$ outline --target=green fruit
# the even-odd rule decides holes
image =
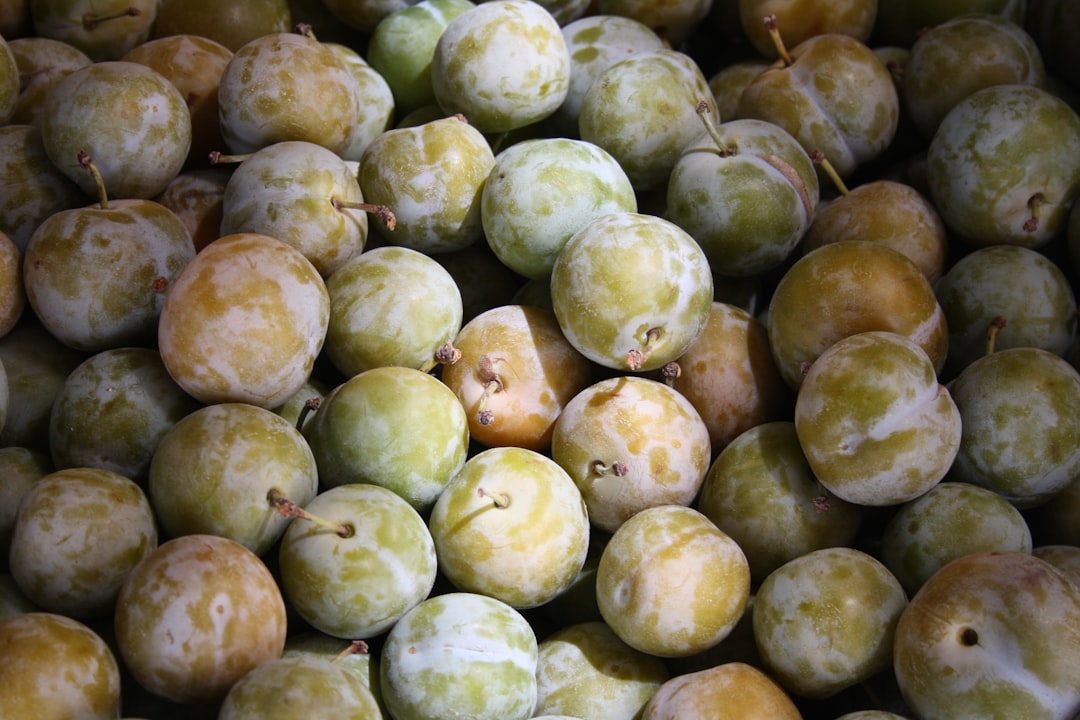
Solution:
[[[95,62],[116,60],[129,50],[147,40],[155,23],[159,3],[155,0],[75,0],[33,0],[30,4],[35,34],[68,43],[84,52]]]
[[[79,49],[69,43],[48,38],[34,36],[8,40],[8,47],[15,61],[22,84],[15,108],[8,122],[12,124],[32,124],[40,127],[44,106],[49,94],[58,82],[72,72],[91,64],[91,59]]]
[[[640,720],[664,720],[668,718],[700,717],[733,718],[767,717],[773,720],[801,720],[802,716],[794,702],[776,682],[760,669],[746,663],[732,662],[673,677],[662,685],[645,706]]]
[[[537,697],[537,640],[531,627],[521,614],[498,600],[473,593],[450,593],[426,599],[403,616],[387,634],[381,657],[380,684],[387,709],[396,720],[442,720],[453,717],[468,717],[477,720],[525,720],[532,717]]]
[[[7,41],[0,36],[0,124],[7,124],[15,114],[21,90],[19,70],[15,57],[11,50]]]
[[[21,447],[0,447],[0,567],[6,568],[9,555],[10,543],[19,503],[24,494],[42,477],[50,473],[55,469],[48,454],[43,452]]]
[[[700,246],[682,228],[655,216],[630,212],[616,212],[592,220],[569,239],[557,257],[551,275],[552,308],[568,341],[586,357],[608,368],[641,371],[657,369],[680,356],[701,333],[709,317],[714,286],[708,261]]]
[[[258,37],[272,33],[289,31],[294,27],[288,0],[243,0],[243,2],[221,3],[214,0],[160,0],[153,36],[159,38],[178,35],[194,35],[204,37],[217,42],[234,52],[248,42]]]

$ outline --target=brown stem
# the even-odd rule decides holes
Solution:
[[[100,16],[90,12],[84,14],[81,19],[82,25],[85,30],[91,31],[95,29],[102,23],[110,20],[128,17],[139,17],[142,13],[139,8],[132,6],[120,12],[109,15]]]
[[[109,204],[106,187],[102,175],[90,155],[84,151],[80,150],[77,155],[77,160],[80,166],[88,170],[92,177],[97,188],[100,207],[103,211],[109,209]]]
[[[1027,219],[1023,225],[1023,231],[1030,233],[1037,231],[1039,227],[1039,213],[1043,205],[1045,205],[1045,197],[1040,193],[1036,193],[1028,200],[1028,206],[1031,212],[1031,216]]]
[[[224,154],[219,151],[211,151],[209,154],[209,161],[211,165],[226,164],[236,164],[241,163],[251,157],[251,154],[244,154],[230,155]]]
[[[368,654],[370,649],[367,643],[363,640],[354,640],[341,652],[332,659],[330,662],[337,663],[355,654]]]
[[[778,28],[777,18],[775,14],[770,14],[764,18],[764,24],[780,57],[786,66],[792,65],[794,61],[788,52],[784,44]]]
[[[498,509],[504,509],[510,506],[511,500],[510,496],[506,493],[502,492],[492,492],[488,491],[483,488],[478,488],[477,493],[478,497],[490,499],[493,503],[494,507]]]
[[[279,490],[273,488],[267,492],[267,500],[270,506],[276,509],[282,516],[292,519],[302,519],[307,520],[319,526],[333,531],[342,538],[349,538],[354,534],[354,530],[350,525],[343,523],[338,523],[313,515],[291,500],[283,496]]]
[[[620,461],[615,461],[609,465],[600,460],[596,460],[592,464],[591,468],[594,475],[600,476],[613,475],[616,477],[623,477],[627,475],[629,471],[628,465]]]
[[[319,408],[321,404],[321,399],[318,397],[313,397],[306,400],[297,418],[295,427],[299,430],[302,429],[309,414]]]
[[[989,355],[993,353],[995,349],[996,341],[998,335],[1001,329],[1005,327],[1007,323],[1006,319],[1002,316],[996,316],[991,322],[987,333],[986,354]]]
[[[848,188],[832,164],[821,150],[814,150],[809,153],[810,157],[814,164],[819,166],[831,180],[837,189],[842,195],[846,196],[849,192]]]
[[[665,384],[673,387],[675,382],[681,375],[681,367],[678,362],[672,361],[665,364],[661,369],[661,375]]]
[[[662,337],[662,329],[654,327],[650,329],[646,332],[645,344],[643,348],[630,350],[627,357],[627,362],[628,366],[631,371],[638,371],[642,369],[655,348],[655,344]]]
[[[336,210],[349,209],[356,209],[373,214],[391,231],[395,229],[396,225],[396,217],[392,211],[387,206],[379,205],[363,202],[353,202],[340,200],[336,198],[331,198],[331,202]]]

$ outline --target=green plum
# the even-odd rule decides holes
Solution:
[[[11,575],[6,573],[0,573],[0,620],[11,616],[35,612],[40,612],[40,608],[33,604],[18,587]]]
[[[121,700],[120,688],[121,678],[117,659],[105,640],[93,630],[82,623],[59,614],[40,612],[29,612],[0,620],[0,643],[4,648],[4,662],[0,664],[0,706],[8,717],[72,717],[101,720],[119,717]]]
[[[30,6],[34,29],[37,35],[69,43],[84,52],[95,62],[117,60],[130,49],[148,40],[156,20],[159,1],[153,0],[32,0]]]
[[[340,156],[315,143],[299,140],[272,143],[259,149],[245,159],[232,173],[226,185],[222,202],[221,235],[249,232],[272,236],[297,248],[325,278],[363,251],[368,233],[368,217],[362,206],[363,198],[355,172]]]
[[[435,365],[438,350],[453,340],[461,328],[464,312],[459,288],[447,270],[428,255],[406,247],[382,246],[360,254],[344,264],[326,279],[330,302],[329,324],[324,348],[326,356],[346,378],[376,367],[395,365],[428,371]]]
[[[158,352],[149,348],[128,347],[105,350],[90,357],[69,374],[56,398],[50,415],[49,442],[51,456],[57,467],[97,467],[119,473],[142,484],[147,481],[152,457],[164,435],[180,420],[200,407],[196,401],[181,390],[168,374]]]
[[[945,313],[949,332],[948,366],[956,374],[992,349],[999,350],[1015,347],[1037,347],[1064,357],[1077,335],[1077,301],[1069,281],[1060,267],[1039,251],[1013,245],[996,245],[976,249],[955,262],[935,287],[935,293]]]
[[[414,4],[415,0],[323,0],[323,3],[337,20],[349,27],[360,31],[371,32],[385,18],[394,12]]]
[[[0,447],[0,568],[7,568],[10,543],[19,503],[24,494],[40,479],[55,470],[50,457],[47,453],[22,447]]]
[[[641,371],[655,370],[680,356],[702,332],[710,314],[714,284],[707,257],[699,244],[677,225],[652,215],[626,211],[611,213],[592,220],[570,238],[556,258],[551,275],[551,291],[554,312],[568,341],[586,357],[608,368]]]
[[[459,590],[484,594],[519,609],[540,606],[567,590],[584,566],[589,543],[589,517],[582,494],[566,471],[552,459],[523,447],[491,448],[471,457],[438,496],[428,521],[436,549],[440,570]]]
[[[795,429],[809,465],[823,486],[844,500],[862,505],[881,506],[898,504],[920,496],[945,478],[961,446],[961,414],[948,390],[939,383],[929,356],[913,341],[896,333],[876,331],[854,334],[831,345],[809,366],[797,395],[794,418]]]
[[[663,187],[687,143],[696,139],[701,133],[701,122],[696,109],[701,102],[707,103],[710,112],[715,112],[714,101],[703,72],[691,57],[675,50],[661,49],[635,53],[611,65],[597,76],[582,98],[579,111],[578,126],[581,139],[594,143],[610,153],[622,166],[635,189],[640,191]]]
[[[770,66],[771,62],[758,58],[737,61],[726,65],[708,78],[708,83],[717,107],[718,117],[725,121],[735,119],[739,98],[743,91],[755,77]]]
[[[235,541],[212,535],[186,535],[166,541],[148,554],[130,571],[117,599],[113,625],[118,653],[135,681],[153,695],[180,703],[218,703],[238,680],[254,668],[281,655],[286,636],[286,611],[282,594],[269,569],[254,553]]]
[[[706,669],[680,675],[670,679],[661,686],[645,706],[640,720],[666,720],[670,718],[709,717],[715,720],[750,720],[758,717],[773,720],[801,720],[802,715],[790,696],[774,679],[757,667],[742,662],[729,662]]]
[[[893,633],[908,602],[906,594],[896,578],[879,560],[855,548],[837,547],[816,550],[789,561],[771,573],[758,588],[753,605],[753,625],[756,642],[765,668],[789,692],[805,698],[826,698],[888,669],[893,656]]]
[[[518,129],[545,119],[557,110],[567,95],[570,75],[570,56],[558,23],[547,9],[533,0],[488,0],[462,12],[450,20],[437,41],[431,65],[432,86],[437,103],[448,114],[463,114],[473,126],[486,133],[501,133]]]
[[[339,43],[323,43],[336,54],[356,81],[360,100],[360,110],[349,147],[341,154],[343,158],[351,162],[359,162],[368,145],[383,132],[391,126],[395,111],[393,94],[386,80],[357,51],[346,45]]]
[[[1002,495],[1022,508],[1040,504],[1066,488],[1080,473],[1080,451],[1073,439],[1080,430],[1080,373],[1062,357],[1038,348],[1021,347],[998,351],[974,360],[948,386],[959,410],[962,426],[960,447],[950,474],[955,479],[986,487]]]
[[[378,484],[396,493],[418,511],[426,515],[445,487],[466,462],[469,433],[465,412],[454,393],[433,376],[416,369],[397,366],[383,366],[358,373],[331,390],[303,431],[318,464],[320,482],[325,489],[355,482]]]
[[[909,596],[913,596],[931,575],[950,561],[964,555],[991,550],[1022,552],[1031,552],[1033,543],[1030,528],[1020,511],[999,494],[985,488],[962,482],[945,482],[901,506],[882,531],[881,542],[881,559],[902,584]]]
[[[947,226],[958,236],[974,246],[1010,244],[1032,247],[1043,246],[1065,227],[1070,208],[1080,191],[1080,166],[1072,159],[1080,155],[1080,117],[1065,101],[1050,92],[1031,85],[1009,84],[982,88],[963,98],[946,114],[929,144],[927,160],[927,178],[931,197]]]
[[[863,514],[858,506],[840,499],[821,486],[811,470],[799,442],[794,423],[787,421],[775,421],[755,426],[739,435],[723,448],[709,469],[696,502],[696,508],[739,544],[747,558],[755,587],[779,566],[808,552],[826,547],[847,546],[854,542]]]
[[[1080,589],[1052,564],[1024,552],[985,552],[966,555],[947,564],[929,578],[902,613],[895,631],[893,666],[900,692],[916,717],[1017,717],[1048,720],[1074,717],[1080,709],[1080,688],[1075,681],[1080,671]]]
[[[1042,87],[1045,83],[1045,69],[1039,49],[1034,40],[1021,25],[1001,15],[990,13],[971,13],[958,16],[931,28],[915,40],[902,75],[902,95],[905,107],[912,121],[925,137],[932,138],[942,120],[951,108],[966,96],[985,87],[1004,84],[1025,84]]]
[[[628,375],[600,380],[581,391],[566,405],[556,421],[552,438],[551,457],[566,470],[578,486],[588,508],[590,521],[597,528],[612,533],[636,513],[657,505],[689,505],[698,493],[708,471],[711,454],[708,432],[703,420],[688,400],[664,383],[638,376]]]
[[[998,14],[1019,24],[1024,22],[1029,0],[894,0],[880,3],[875,34],[881,42],[910,47],[925,28],[938,25],[960,15],[974,12]]]
[[[49,95],[43,110],[41,130],[45,150],[54,164],[90,196],[98,197],[98,189],[94,178],[82,165],[80,158],[83,152],[93,158],[110,194],[119,198],[150,198],[160,193],[184,165],[192,142],[191,116],[184,98],[176,87],[160,73],[144,65],[128,61],[95,62],[64,77]]]
[[[468,717],[477,720],[525,720],[532,717],[537,698],[538,643],[534,631],[521,613],[493,598],[472,593],[453,592],[428,598],[404,615],[387,634],[380,662],[380,688],[388,710],[395,720],[440,720],[451,717]]]
[[[219,237],[222,220],[224,191],[233,169],[227,165],[205,168],[195,168],[183,171],[177,175],[155,199],[178,216],[188,229],[197,252]]]
[[[289,523],[267,499],[272,489],[301,506],[314,498],[318,488],[317,468],[311,450],[298,429],[282,417],[266,409],[244,403],[218,403],[198,409],[176,422],[161,438],[149,466],[148,491],[165,534],[171,537],[194,534],[214,534],[234,540],[260,556],[268,552],[285,531]]]
[[[1032,555],[1049,563],[1064,573],[1076,585],[1080,588],[1080,547],[1070,545],[1059,544],[1055,545],[1040,545],[1032,548]]]
[[[228,149],[235,153],[251,153],[267,145],[287,140],[302,140],[320,145],[341,156],[350,147],[361,110],[359,86],[346,66],[333,51],[312,37],[290,32],[280,32],[259,36],[236,50],[221,76],[218,96],[221,131]]]
[[[829,33],[844,34],[865,43],[870,38],[878,13],[879,0],[812,0],[800,2],[790,2],[786,0],[735,0],[738,7],[739,23],[754,49],[762,56],[775,60],[778,56],[777,48],[763,19],[771,15],[775,17],[775,26],[783,35],[785,43],[794,46],[813,36]]]
[[[19,70],[15,57],[10,48],[8,41],[0,37],[0,124],[7,124],[15,114],[19,100],[21,85]]]
[[[750,596],[750,573],[746,556],[736,542],[719,529],[704,515],[695,509],[678,505],[662,505],[642,510],[624,522],[613,534],[601,555],[596,578],[597,603],[602,617],[620,639],[641,652],[668,658],[686,657],[714,647],[730,634],[742,616]]]
[[[214,0],[160,0],[152,35],[156,38],[178,35],[194,35],[204,37],[219,43],[234,52],[251,40],[267,34],[291,31],[293,24],[289,4],[286,0],[243,0],[227,3],[221,3]]]
[[[383,77],[391,89],[395,106],[401,117],[422,107],[436,104],[436,98],[432,84],[431,67],[438,39],[453,18],[475,5],[469,0],[421,0],[415,4],[407,5],[391,13],[378,23],[372,31],[366,55],[368,63]]]
[[[491,147],[481,132],[463,117],[450,117],[427,122],[415,127],[390,129],[370,143],[360,162],[358,177],[363,195],[368,202],[388,207],[393,211],[397,222],[392,232],[379,223],[374,228],[386,242],[431,254],[443,253],[468,247],[482,237],[481,194],[495,160]]]
[[[17,324],[26,308],[27,302],[22,276],[22,253],[13,240],[0,231],[0,337],[11,331]],[[4,413],[6,416],[7,395],[5,391]]]
[[[591,621],[563,626],[539,642],[537,671],[538,697],[534,716],[547,714],[590,719],[637,717],[647,702],[671,675],[661,659],[636,650],[621,640],[605,622]]]
[[[333,661],[354,675],[371,692],[381,709],[382,705],[379,683],[379,666],[378,653],[369,648],[366,642],[345,640],[313,630],[309,632],[300,632],[290,635],[286,641],[282,656],[314,656]],[[379,716],[374,717],[379,720]]]
[[[78,48],[64,41],[35,36],[8,40],[8,46],[15,60],[22,82],[16,106],[8,122],[12,124],[32,124],[40,127],[45,101],[57,83],[73,71],[90,65],[93,61]]]
[[[565,138],[540,138],[515,143],[498,154],[481,196],[481,217],[485,238],[499,259],[518,274],[528,278],[549,278],[557,256],[571,236],[591,221],[603,215],[616,212],[637,212],[637,202],[632,185],[622,168],[610,154],[592,143]]]
[[[667,43],[675,47],[685,41],[709,12],[713,5],[713,0],[683,0],[679,2],[652,2],[648,0],[598,0],[596,4],[597,12],[601,14],[624,16],[638,21],[662,35]]]
[[[306,515],[292,520],[281,541],[278,556],[283,594],[301,617],[318,631],[341,638],[371,638],[392,628],[409,611],[428,596],[434,585],[437,569],[435,546],[424,520],[401,496],[381,486],[352,482],[323,491],[303,507]],[[337,530],[326,527],[324,522],[337,526]],[[305,516],[319,519],[316,523]]]

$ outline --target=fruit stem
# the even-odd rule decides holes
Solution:
[[[778,28],[777,16],[774,14],[770,14],[765,17],[763,21],[766,28],[780,57],[786,66],[792,65],[794,61],[788,52],[784,44]]]
[[[251,157],[251,154],[244,154],[230,155],[224,154],[219,151],[211,151],[209,154],[209,161],[211,165],[226,164],[236,164],[244,161]]]
[[[332,663],[338,663],[355,654],[369,654],[369,645],[363,640],[353,640],[350,645],[331,660]]]
[[[681,367],[676,361],[672,361],[665,364],[661,369],[661,375],[665,384],[670,387],[674,387],[675,382],[681,375]]]
[[[433,354],[432,358],[419,369],[424,372],[430,372],[437,365],[452,365],[461,359],[462,355],[462,351],[454,346],[451,342],[447,342],[436,350]]]
[[[1045,203],[1045,197],[1040,193],[1036,193],[1028,200],[1028,206],[1031,211],[1031,217],[1028,218],[1023,225],[1023,231],[1030,233],[1037,231],[1039,227],[1039,211]]]
[[[282,516],[292,519],[305,519],[319,526],[333,531],[342,538],[350,538],[355,532],[349,524],[335,522],[313,515],[294,502],[283,496],[279,490],[272,488],[267,492],[267,500],[271,507],[275,508]]]
[[[996,341],[998,335],[1001,329],[1005,327],[1007,323],[1006,319],[1002,316],[996,316],[991,322],[987,333],[986,354],[989,355],[993,353],[995,349]]]
[[[837,171],[821,150],[814,150],[810,152],[810,157],[814,164],[819,166],[831,180],[839,192],[844,196],[848,195],[849,190]]]
[[[620,461],[616,461],[609,465],[600,460],[597,460],[592,463],[591,469],[594,475],[600,476],[613,475],[616,477],[623,477],[627,475],[629,470],[626,464]]]
[[[628,366],[631,371],[639,371],[644,366],[655,347],[655,343],[659,340],[662,335],[662,329],[654,327],[650,329],[646,332],[646,342],[642,349],[633,349],[628,352],[627,361]]]
[[[295,426],[296,426],[297,430],[302,430],[309,414],[319,408],[321,404],[321,399],[318,397],[313,397],[306,400],[298,415]]]
[[[387,206],[374,204],[363,202],[356,202],[344,201],[335,197],[330,199],[334,208],[339,211],[345,209],[356,209],[373,214],[386,226],[388,230],[394,230],[396,226],[396,217],[392,211]]]
[[[487,491],[483,488],[478,488],[477,493],[478,497],[491,499],[495,508],[502,509],[509,507],[511,500],[510,496],[506,493],[502,492],[491,492]]]
[[[697,113],[702,119],[708,133],[716,145],[722,157],[728,157],[735,154],[736,150],[735,147],[725,146],[714,121],[711,116],[711,110],[709,104],[706,100],[700,100],[695,107]]]
[[[316,40],[317,40],[313,30],[313,26],[309,23],[301,22],[295,26],[294,30],[296,34]]]
[[[109,204],[106,187],[102,175],[90,155],[84,151],[80,150],[77,155],[77,161],[81,166],[89,171],[94,181],[97,188],[100,207],[103,211],[109,209]]]
[[[99,16],[91,12],[85,13],[82,17],[81,22],[84,29],[90,31],[94,30],[102,23],[111,20],[126,17],[139,17],[142,13],[140,9],[131,5],[126,9],[117,13],[109,15]]]

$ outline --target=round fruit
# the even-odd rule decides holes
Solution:
[[[645,707],[640,720],[666,720],[670,718],[709,717],[715,720],[751,720],[758,717],[773,720],[801,720],[802,716],[798,708],[781,686],[759,669],[746,663],[732,662],[707,669],[677,676],[663,683]]]

